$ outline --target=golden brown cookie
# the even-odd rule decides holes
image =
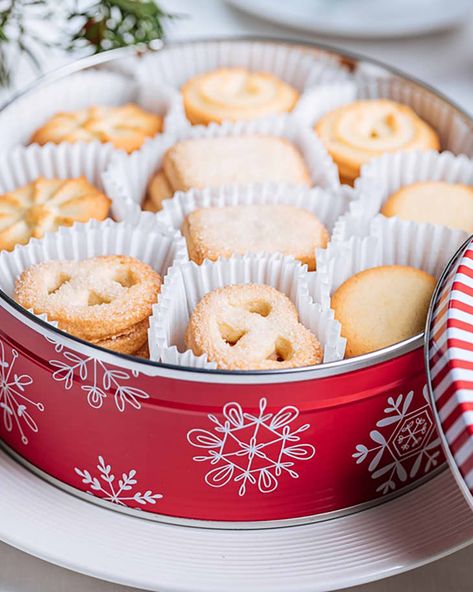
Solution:
[[[47,232],[56,230],[60,226],[71,226],[75,221],[86,222],[91,219],[104,220],[108,215],[110,204],[110,199],[88,182],[85,177],[64,180],[55,178],[49,179],[41,177],[27,185],[10,192],[0,195],[0,249],[12,250],[16,244],[25,244],[32,238],[40,238]]]
[[[289,368],[317,364],[322,361],[323,353],[322,348],[316,337],[298,321],[298,315],[295,305],[283,294],[269,285],[248,284],[228,286],[209,292],[198,304],[192,313],[185,336],[185,344],[197,355],[206,354],[209,361],[216,362],[218,368],[234,370],[255,370]]]
[[[390,196],[381,209],[381,213],[388,217],[397,216],[403,219],[444,225],[452,228],[464,230],[469,234],[473,234],[473,186],[436,181],[424,181],[415,183],[405,186]]]
[[[315,250],[319,247],[325,247],[329,238],[328,231],[316,217],[307,210],[284,204],[266,204],[262,205],[245,205],[220,208],[216,207],[199,209],[192,212],[185,219],[181,230],[186,239],[190,258],[200,265],[206,259],[215,260],[219,257],[228,258],[235,254],[240,254],[264,252],[268,253],[279,252],[293,257],[308,265],[310,271],[315,269]]]
[[[142,208],[147,211],[158,211],[162,209],[162,202],[166,199],[171,198],[174,192],[163,171],[158,171],[152,178],[148,186],[147,194]]]
[[[271,73],[265,72],[252,72],[242,67],[233,67],[219,69],[196,76],[182,86],[181,91],[187,118],[193,124],[202,124],[206,125],[212,122],[220,123],[226,120],[234,121],[251,119],[288,112],[292,110],[299,97],[299,93],[292,87]]]
[[[122,354],[136,355],[136,351],[141,351],[147,344],[149,322],[147,316],[145,319],[133,325],[130,329],[123,333],[116,335],[112,335],[107,338],[100,340],[89,340],[93,344]]]
[[[391,265],[371,268],[356,274],[343,283],[332,295],[331,304],[336,319],[342,324],[342,336],[347,339],[346,357],[352,357],[381,349],[409,338],[423,331],[431,298],[436,282],[435,278],[426,272],[410,266]]]
[[[31,143],[37,143],[43,145],[49,142],[55,143],[68,142],[81,142],[99,141],[103,143],[111,143],[117,148],[130,153],[140,148],[144,141],[162,131],[163,123],[162,117],[144,110],[135,104],[130,103],[122,106],[93,106],[75,111],[56,113],[41,127],[32,134]]]
[[[21,305],[37,314],[45,313],[50,321],[57,321],[59,328],[85,340],[96,342],[113,339],[120,340],[126,334],[144,328],[138,325],[149,318],[152,306],[156,302],[161,284],[161,276],[149,266],[133,257],[117,255],[90,258],[82,261],[48,261],[33,266],[25,270],[17,280],[14,297]],[[133,343],[138,350],[142,344],[140,335],[128,335],[124,340],[137,338]]]
[[[408,106],[386,99],[354,101],[324,115],[314,128],[338,167],[341,180],[350,184],[359,176],[361,166],[373,158],[387,152],[393,152],[401,150],[439,150],[440,142],[437,133]]]

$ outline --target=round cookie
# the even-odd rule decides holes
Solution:
[[[161,284],[161,276],[149,266],[133,257],[118,255],[96,257],[80,261],[48,261],[33,266],[25,270],[16,282],[14,297],[19,304],[37,314],[45,313],[50,321],[57,321],[59,328],[85,340],[100,343],[121,336],[121,344],[138,348],[142,346],[143,327],[138,324],[150,317],[152,306],[157,299]]]
[[[206,354],[209,361],[216,362],[218,368],[233,370],[257,370],[290,368],[321,363],[323,355],[322,347],[314,334],[298,321],[298,313],[295,306],[288,297],[271,286],[260,284],[229,285],[207,293],[194,309],[185,334],[185,344],[197,355]]]
[[[137,105],[131,103],[120,106],[93,106],[75,111],[56,113],[41,127],[34,132],[31,138],[31,143],[37,143],[43,145],[49,142],[55,143],[68,142],[85,142],[98,141],[104,143],[112,143],[114,147],[130,153],[140,148],[146,139],[153,136],[162,131],[163,121],[161,116],[146,111]]]
[[[373,158],[387,152],[393,152],[401,150],[439,150],[440,144],[437,133],[408,106],[387,99],[359,100],[323,115],[314,128],[338,167],[341,181],[352,184],[359,175],[361,166]]]
[[[390,196],[381,209],[382,214],[389,217],[397,216],[403,219],[444,225],[451,228],[464,230],[470,234],[473,233],[473,186],[435,181],[413,183],[402,188]]]
[[[236,67],[232,68],[222,68],[196,76],[183,85],[181,89],[186,116],[193,125],[200,124],[206,125],[212,122],[220,123],[226,120],[234,121],[250,119],[278,114],[291,111],[298,99],[299,94],[295,89],[272,74],[265,72],[252,72],[243,68]]]
[[[91,219],[104,220],[108,215],[110,204],[110,199],[88,182],[85,177],[65,179],[39,177],[34,181],[13,191],[0,195],[0,249],[12,250],[17,244],[25,244],[32,238],[40,238],[47,232],[55,231],[59,226],[70,226],[75,222],[86,222]]]
[[[336,319],[342,324],[342,336],[347,339],[346,357],[357,356],[381,349],[409,338],[423,331],[432,293],[436,284],[435,278],[426,272],[410,266],[392,265],[371,268],[356,274],[344,282],[332,295],[331,304]]]

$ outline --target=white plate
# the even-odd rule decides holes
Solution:
[[[395,500],[364,512],[318,524],[260,531],[219,531],[161,524],[114,512],[80,500],[52,486],[26,470],[0,450],[0,539],[31,554],[69,569],[117,583],[163,592],[216,592],[244,590],[296,592],[333,590],[374,580],[399,573],[441,557],[466,545],[473,540],[473,516],[448,471]]]
[[[317,33],[365,38],[396,37],[405,37],[454,27],[462,23],[471,11],[472,5],[471,0],[293,0],[286,2],[271,0],[227,0],[228,3],[244,11],[259,17],[282,25]]]

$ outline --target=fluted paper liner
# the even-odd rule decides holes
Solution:
[[[156,220],[145,217],[138,223],[133,225],[123,222],[118,223],[109,219],[103,222],[93,221],[84,224],[78,223],[71,227],[61,227],[58,231],[46,234],[42,239],[32,239],[27,245],[17,246],[12,252],[0,251],[0,288],[12,298],[16,280],[24,270],[31,266],[45,261],[58,260],[83,260],[95,256],[120,254],[134,257],[148,264],[164,278],[174,265],[179,265],[187,260],[187,252],[183,239],[170,229],[158,224]],[[47,320],[46,315],[39,315],[43,320]]]
[[[351,211],[358,216],[373,216],[380,212],[381,208],[390,196],[403,187],[410,184],[423,181],[442,181],[450,183],[459,183],[473,186],[473,160],[462,155],[456,156],[449,152],[438,153],[434,151],[414,151],[386,154],[373,160],[362,167],[361,174],[355,185],[358,200],[352,203]]]
[[[320,188],[307,188],[275,183],[266,184],[240,185],[228,185],[200,190],[191,190],[187,192],[177,192],[172,199],[164,200],[162,210],[155,215],[157,220],[176,230],[180,230],[183,222],[187,215],[200,208],[237,206],[248,205],[285,204],[304,209],[315,215],[330,232],[334,226],[337,219],[348,210],[353,191],[350,187],[344,186],[336,190],[324,190]]]
[[[363,270],[383,265],[406,265],[421,269],[438,278],[455,252],[468,236],[464,231],[452,230],[439,225],[425,224],[378,216],[369,222],[368,236],[360,237],[358,230],[359,218],[347,215],[343,221],[347,227],[345,235],[351,238],[337,242],[331,242],[326,249],[317,249],[317,271],[307,275],[307,287],[310,299],[320,302],[326,307],[330,306],[330,295],[350,277]]]
[[[350,76],[346,67],[341,64],[337,57],[321,52],[310,52],[284,45],[279,42],[263,41],[222,41],[216,40],[179,45],[154,53],[150,53],[139,60],[136,72],[142,88],[144,102],[157,96],[167,88],[173,92],[180,107],[182,125],[191,125],[186,118],[180,90],[181,86],[190,79],[200,74],[224,67],[243,67],[253,71],[269,72],[294,87],[303,95],[308,89],[345,80]]]
[[[164,91],[152,100],[142,98],[143,90],[136,80],[128,76],[103,69],[89,69],[43,85],[19,98],[6,108],[0,115],[0,126],[2,133],[0,140],[0,150],[10,149],[12,146],[29,144],[33,132],[41,126],[52,116],[58,112],[75,110],[95,105],[115,106],[133,102],[150,111],[164,116],[164,130],[174,129],[176,122],[176,111],[177,107],[172,93]]]
[[[161,168],[164,155],[168,148],[180,140],[198,138],[227,137],[249,135],[271,135],[286,138],[298,148],[304,159],[314,185],[326,189],[338,189],[340,185],[337,168],[320,141],[312,130],[298,123],[288,115],[264,119],[234,123],[212,124],[205,126],[194,126],[172,134],[164,134],[149,141],[141,149],[130,155],[115,154],[103,176],[104,185],[108,194],[113,200],[112,212],[117,219],[132,219],[139,213],[149,182],[154,174]]]
[[[93,185],[103,191],[102,175],[108,164],[113,152],[113,148],[110,144],[104,145],[97,142],[86,143],[79,142],[72,144],[49,144],[45,146],[32,145],[28,146],[17,146],[10,150],[0,152],[0,193],[14,190],[35,180],[39,177],[68,179],[83,176]]]
[[[184,336],[192,311],[205,294],[215,289],[229,285],[253,283],[270,285],[287,295],[295,304],[298,310],[300,322],[312,331],[324,347],[324,361],[332,361],[343,358],[345,342],[340,336],[340,324],[333,319],[333,311],[323,308],[319,303],[311,302],[305,293],[302,297],[300,287],[305,280],[305,267],[291,258],[280,255],[251,254],[244,256],[236,256],[230,259],[220,259],[215,262],[206,261],[200,266],[191,261],[173,268],[167,277],[161,290],[150,321],[149,343],[150,349],[150,359],[172,364],[198,368],[215,369],[217,364],[208,361],[206,354],[197,356],[185,347]]]

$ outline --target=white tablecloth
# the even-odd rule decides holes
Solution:
[[[435,86],[469,112],[473,113],[473,19],[461,29],[407,40],[371,41],[317,38],[321,41],[370,56],[395,66]],[[231,8],[219,0],[168,0],[162,3],[172,11],[190,15],[175,22],[170,33],[170,38],[182,38],[247,34],[261,34],[314,40],[314,36],[282,28],[250,17]],[[133,589],[98,581],[46,563],[0,543],[0,592],[130,592]],[[390,579],[350,589],[353,592],[468,592],[472,591],[473,546],[433,564]],[[64,57],[58,56],[49,63],[51,67],[65,61]]]

